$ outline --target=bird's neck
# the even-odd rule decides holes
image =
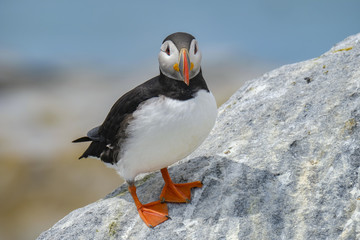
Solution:
[[[172,88],[176,88],[180,90],[185,91],[197,92],[197,91],[202,89],[208,91],[210,91],[209,90],[206,83],[204,77],[203,79],[201,68],[199,72],[195,77],[194,77],[190,79],[189,84],[189,86],[185,84],[185,82],[168,77],[161,72],[161,69],[160,72],[159,80],[162,86]]]

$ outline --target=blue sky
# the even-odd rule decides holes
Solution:
[[[80,63],[125,68],[134,64],[141,64],[147,61],[156,61],[161,42],[168,34],[178,31],[190,32],[198,38],[204,55],[221,60],[228,57],[240,59],[252,58],[281,64],[295,62],[318,56],[329,49],[333,45],[348,36],[360,32],[360,1],[352,0],[339,1],[325,0],[312,1],[308,0],[300,1],[279,0],[271,1],[262,0],[244,1],[165,1],[73,0],[49,1],[43,0],[21,1],[4,0],[0,2],[0,55],[4,58],[10,56],[26,63]]]

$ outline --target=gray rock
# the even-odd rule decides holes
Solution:
[[[239,90],[220,108],[217,122],[211,134],[200,148],[187,159],[171,167],[169,171],[176,182],[183,182],[201,180],[204,185],[202,189],[193,189],[192,203],[188,204],[168,204],[171,219],[151,230],[140,219],[125,184],[99,201],[72,212],[46,231],[41,234],[38,239],[277,239],[360,239],[360,192],[359,188],[360,148],[360,33],[346,39],[321,56],[307,61],[285,66],[270,72],[259,78],[248,82]],[[157,200],[164,182],[158,172],[149,174],[137,181],[138,194],[143,203]]]

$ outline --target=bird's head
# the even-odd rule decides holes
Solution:
[[[160,71],[166,76],[177,80],[184,81],[188,85],[190,84],[190,80],[194,77],[200,72],[201,54],[198,45],[197,40],[191,35],[187,33],[182,32],[178,32],[172,34],[165,38],[161,46],[161,50],[158,56],[159,61]]]

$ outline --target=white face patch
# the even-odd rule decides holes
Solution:
[[[190,73],[190,79],[194,77],[199,73],[201,65],[201,61],[202,55],[200,50],[198,46],[198,42],[194,39],[193,39],[190,45],[189,54],[190,60],[193,64],[194,67]]]
[[[158,56],[159,64],[161,72],[166,76],[177,80],[184,81],[180,73],[174,69],[174,65],[179,63],[179,51],[175,45],[171,40],[166,40],[162,45],[160,49],[161,50]],[[201,57],[202,59],[201,53],[199,49],[197,41],[193,39],[190,45],[190,49],[188,50],[189,54],[190,61],[194,67],[190,72],[189,77],[190,79],[194,77],[199,73],[201,65]]]
[[[158,56],[159,64],[161,72],[168,77],[179,80],[183,80],[179,72],[177,72],[174,68],[174,64],[178,63],[179,57],[179,52],[175,45],[172,41],[168,40],[163,43],[160,49],[162,49],[161,50]]]

